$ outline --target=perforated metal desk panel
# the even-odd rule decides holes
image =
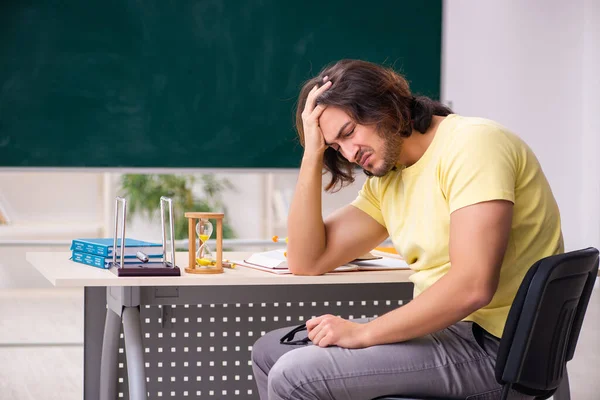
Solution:
[[[69,253],[27,252],[27,260],[54,285],[60,287],[85,287],[84,368],[84,399],[99,400],[100,384],[99,378],[103,336],[107,305],[107,295],[128,293],[139,297],[145,375],[148,398],[190,399],[259,399],[252,374],[250,357],[252,345],[260,336],[272,329],[300,324],[310,317],[328,313],[348,318],[359,318],[380,315],[399,306],[412,298],[412,284],[408,280],[411,271],[388,271],[335,273],[317,277],[277,275],[242,267],[227,271],[220,275],[185,275],[180,277],[118,278],[111,272],[68,261]],[[119,399],[129,399],[125,352],[121,333],[118,358],[117,395]],[[187,253],[177,253],[178,265],[186,265]],[[244,258],[245,253],[228,253],[225,258],[234,259]]]

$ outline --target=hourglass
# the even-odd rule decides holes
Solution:
[[[189,273],[194,273],[199,274],[206,273],[210,274],[219,273],[223,273],[222,256],[222,222],[224,213],[186,212],[184,217],[188,218],[189,226],[188,238],[189,248],[189,264],[185,271]],[[217,232],[216,242],[215,261],[211,250],[206,242],[210,239],[213,232],[213,226],[209,219],[215,219]],[[196,250],[196,243],[198,243],[198,247]]]
[[[196,263],[201,264],[200,260],[212,258],[212,253],[209,247],[207,242],[210,238],[213,232],[213,225],[209,220],[205,218],[201,218],[196,225],[196,232],[198,239],[198,249],[196,252]]]

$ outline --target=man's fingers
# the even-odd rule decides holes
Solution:
[[[318,104],[313,110],[309,116],[309,118],[316,120],[320,117],[323,112],[327,107],[326,105]]]
[[[319,325],[319,324],[325,317],[329,315],[330,314],[326,314],[316,317],[312,318],[306,321],[306,325],[309,332],[314,328]]]
[[[319,342],[318,346],[324,348],[324,347],[328,347],[331,345],[332,345],[331,339],[331,335],[325,335]]]
[[[312,343],[317,346],[324,348],[322,347],[327,347],[325,337],[321,337],[317,339]]]
[[[313,97],[315,98],[317,97],[328,89],[332,84],[332,82],[328,80],[327,82],[326,82],[319,88],[314,92]]]
[[[319,90],[318,85],[315,85],[310,91],[307,97],[305,105],[304,111],[310,113],[314,107],[315,95],[315,93]]]
[[[303,121],[305,128],[310,126],[314,124],[314,125],[318,125],[318,120],[323,112],[327,107],[326,105],[322,105],[320,104],[315,107],[311,113],[307,113],[306,109],[302,114]]]
[[[319,333],[321,332],[323,327],[319,325],[317,325],[310,330],[307,336],[308,336],[309,339],[315,343],[315,338],[318,337]]]
[[[312,88],[307,97],[307,98],[304,110],[309,112],[307,113],[311,113],[315,107],[315,102],[316,98],[329,88],[332,84],[331,81],[326,81],[320,88],[316,85]]]
[[[311,340],[315,346],[316,345],[323,347],[322,345],[321,345],[327,334],[328,329],[323,329],[320,325],[318,328],[313,330],[314,334],[312,339],[311,337]]]

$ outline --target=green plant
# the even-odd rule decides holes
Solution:
[[[235,237],[233,229],[227,222],[227,214],[222,199],[222,192],[227,189],[234,189],[233,185],[226,179],[217,179],[213,174],[203,174],[199,176],[191,175],[157,174],[124,174],[121,178],[121,188],[122,194],[127,200],[128,221],[137,214],[150,219],[157,219],[160,215],[160,196],[166,196],[172,198],[175,227],[174,239],[188,239],[188,219],[184,217],[185,212],[193,211],[198,212],[225,212],[225,217],[223,223],[223,238],[230,238]],[[203,196],[199,197],[194,196],[193,190],[194,184],[200,180]],[[211,221],[216,228],[215,220]]]

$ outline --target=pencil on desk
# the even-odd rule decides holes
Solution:
[[[279,240],[279,236],[276,235],[272,237],[272,241],[277,243],[278,242],[282,242]],[[288,237],[287,237],[284,239],[286,244],[287,242],[288,244]]]

